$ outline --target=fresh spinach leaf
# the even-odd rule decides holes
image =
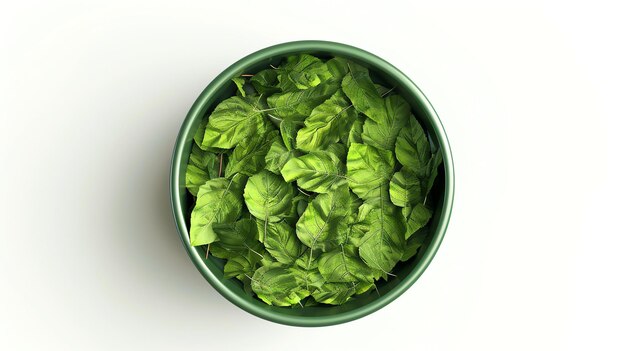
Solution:
[[[318,58],[307,54],[289,56],[286,63],[278,69],[278,87],[284,92],[303,90],[314,87],[327,80],[332,76],[324,62]]]
[[[264,170],[259,173],[249,178],[245,186],[243,197],[246,205],[251,214],[255,217],[263,221],[276,222],[280,221],[288,212],[291,206],[291,201],[294,195],[294,190],[293,186],[287,183],[280,177],[266,170]]]
[[[391,180],[389,189],[390,193],[390,197],[393,204],[400,207],[409,207],[414,205],[423,200],[422,191],[422,185],[419,179],[415,173],[404,167],[399,171],[394,174]]]
[[[343,186],[330,193],[317,195],[308,206],[296,224],[296,233],[300,241],[305,245],[314,250],[328,251],[338,246],[348,229],[348,223],[345,219],[350,201],[350,197],[347,187]]]
[[[265,168],[274,173],[280,175],[281,170],[288,161],[300,154],[297,150],[288,150],[280,139],[276,139],[272,144],[265,156]]]
[[[401,130],[403,129],[411,117],[410,114],[410,108],[404,99],[397,95],[393,95],[384,99],[384,108],[379,115],[379,120],[375,122],[371,119],[367,119],[363,126],[362,138],[364,143],[381,149],[393,151],[396,144],[396,139]]]
[[[272,95],[268,97],[267,102],[270,108],[269,113],[274,116],[283,120],[288,119],[301,121],[310,115],[313,109],[330,97],[339,89],[339,83],[335,80],[329,80],[314,87],[305,90],[301,90]]]
[[[191,214],[191,220],[190,237],[191,245],[196,246],[212,243],[218,239],[213,229],[213,225],[219,223],[227,223],[236,221],[241,214],[242,210],[241,191],[232,180],[221,178],[216,178],[208,181],[199,188],[195,206]]]
[[[384,114],[384,102],[369,75],[369,71],[365,68],[352,62],[347,62],[348,72],[342,80],[342,90],[348,97],[358,112],[361,112],[371,119],[376,122],[381,122]]]
[[[299,149],[309,152],[337,142],[356,118],[357,114],[352,105],[341,91],[338,90],[333,96],[312,110],[311,115],[304,120],[305,127],[299,130],[297,134],[296,144]]]
[[[373,197],[380,192],[380,187],[384,184],[388,183],[392,176],[395,164],[395,159],[391,151],[383,150],[364,144],[352,143],[348,151],[347,160],[347,171],[348,183],[352,191],[363,200],[369,197]]]
[[[302,288],[292,271],[287,267],[277,264],[272,264],[258,268],[252,278],[252,289],[260,299],[268,304],[278,306],[290,306],[298,303],[310,294],[308,290]]]
[[[264,243],[265,247],[271,256],[279,262],[283,264],[289,265],[293,264],[303,251],[303,247],[301,243],[298,239],[295,233],[295,228],[283,221],[274,223],[270,223],[263,221],[258,221],[259,225],[259,231],[263,230],[265,239]]]
[[[408,124],[407,128],[402,129],[398,135],[395,145],[395,149],[396,157],[400,164],[416,172],[424,173],[426,167],[431,157],[430,146],[426,135],[416,119],[412,115],[408,120]]]
[[[288,182],[297,181],[298,186],[302,189],[318,193],[326,193],[330,191],[334,188],[346,183],[346,167],[334,153],[327,151],[314,151],[299,157],[293,158],[286,162],[281,171],[283,178]]]
[[[246,98],[234,96],[218,104],[209,118],[202,143],[203,148],[213,147],[229,149],[235,146],[243,140],[251,136],[260,132],[264,132],[267,127],[263,113],[263,108],[262,99],[258,97],[252,97]]]
[[[253,136],[243,141],[235,147],[233,152],[226,167],[225,172],[226,177],[229,178],[238,173],[251,176],[257,173],[265,167],[266,163],[266,156],[271,146],[275,141],[279,141],[279,132],[275,130],[263,135],[259,135]]]

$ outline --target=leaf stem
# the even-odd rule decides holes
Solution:
[[[312,195],[308,194],[302,190],[298,187],[297,186],[298,191],[305,195],[305,196],[309,197]]]
[[[239,76],[244,77],[252,77],[255,75],[253,74],[242,74]]]
[[[221,177],[223,162],[223,153],[220,153],[219,168],[218,173],[218,177]]]

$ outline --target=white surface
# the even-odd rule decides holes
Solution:
[[[0,138],[1,147],[0,350],[166,350],[170,349],[303,350],[337,349],[352,350],[557,350],[624,349],[625,303],[624,156],[625,81],[624,9],[609,3],[590,2],[586,5],[554,2],[509,6],[471,1],[471,6],[421,6],[414,2],[374,2],[366,6],[334,0],[316,4],[290,1],[142,2],[112,1],[89,5],[82,1],[3,2],[0,6]],[[452,145],[457,175],[457,193],[451,225],[437,257],[417,284],[391,305],[366,318],[337,327],[310,329],[281,326],[253,317],[227,302],[198,274],[183,250],[173,226],[168,199],[168,169],[171,152],[180,123],[197,95],[218,73],[240,57],[271,44],[298,39],[325,39],[353,44],[386,58],[415,80],[439,111]]]

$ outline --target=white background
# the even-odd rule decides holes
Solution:
[[[293,350],[591,350],[624,350],[625,319],[625,164],[626,72],[624,9],[605,1],[527,2],[517,5],[473,1],[459,4],[378,1],[374,2],[310,1],[230,1],[213,2],[103,1],[3,1],[0,6],[0,190],[0,350],[166,350],[170,349]],[[455,160],[457,189],[453,215],[444,243],[428,270],[408,292],[379,312],[346,325],[313,329],[282,326],[253,317],[227,302],[198,273],[186,255],[174,229],[168,198],[168,168],[175,137],[187,110],[204,87],[229,64],[247,54],[272,44],[299,39],[321,39],[349,43],[382,56],[407,74],[421,87],[438,111],[449,136]]]

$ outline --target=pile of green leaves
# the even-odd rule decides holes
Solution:
[[[414,256],[424,241],[431,214],[428,197],[441,161],[440,153],[433,153],[427,136],[404,99],[386,87],[375,84],[366,68],[342,58],[335,58],[325,61],[310,55],[289,56],[279,67],[270,67],[255,74],[242,74],[232,79],[237,87],[236,95],[221,102],[202,123],[195,136],[186,175],[186,186],[196,200],[191,216],[190,239],[193,246],[205,245],[213,256],[225,260],[224,277],[239,279],[247,291],[255,294],[266,303],[279,306],[344,303],[352,297],[373,290],[378,279],[387,279],[396,264]]]

